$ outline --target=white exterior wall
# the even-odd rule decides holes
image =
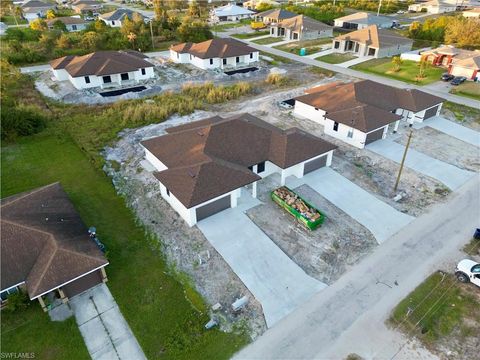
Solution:
[[[73,29],[73,26],[75,25],[70,24],[68,25],[66,25],[67,31],[72,32],[85,30],[87,26],[87,24],[75,24],[76,28],[77,29]]]
[[[107,25],[113,27],[120,27],[122,26],[122,22],[119,20],[106,20],[100,17],[101,20]]]
[[[56,70],[52,69],[53,74],[58,81],[62,81],[69,80],[69,75],[65,69],[58,69]]]
[[[257,62],[259,59],[259,51],[252,52],[253,56],[254,57],[250,58],[250,54],[244,55],[239,56],[239,63],[236,62],[236,57],[232,57],[226,58],[227,64],[223,65],[223,59],[219,58],[212,58],[213,62],[211,65],[210,60],[212,59],[202,59],[198,57],[188,54],[180,54],[180,58],[177,58],[177,53],[172,50],[170,56],[173,61],[178,62],[185,63],[189,63],[203,70],[214,69],[234,68],[238,66],[243,66],[251,64]]]
[[[334,125],[334,121],[327,118],[325,122],[326,123],[324,127],[324,133],[331,136],[343,141],[349,144],[359,148],[364,148],[365,144],[366,137],[366,133],[356,129],[354,129],[346,125],[339,123],[338,128],[338,132],[333,130]],[[348,132],[353,129],[353,134],[351,138],[348,137]]]
[[[437,110],[436,116],[439,116],[443,105],[443,103],[438,104],[423,110],[416,113],[413,112],[405,109],[396,109],[395,114],[400,115],[402,116],[402,120],[408,122],[406,123],[412,124],[415,122],[423,122],[425,114],[427,110],[439,105],[440,105]]]
[[[148,149],[144,148],[145,152],[145,157],[147,161],[149,161],[152,166],[158,171],[162,171],[167,169],[168,167],[159,160],[156,156],[151,153]]]
[[[411,50],[413,43],[413,42],[405,44],[388,47],[383,47],[379,49],[378,50],[376,54],[376,58],[379,58],[388,57],[400,54]]]
[[[310,105],[301,102],[297,100],[295,103],[294,110],[294,114],[309,119],[322,125],[325,125],[325,116],[326,112],[324,110],[320,109],[316,110],[316,108]]]
[[[176,63],[188,63],[190,62],[189,58],[189,54],[185,53],[179,53],[175,51],[171,50],[170,51],[170,60]]]

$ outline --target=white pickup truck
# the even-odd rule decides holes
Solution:
[[[480,263],[471,260],[465,259],[458,263],[456,269],[455,274],[458,280],[464,283],[470,282],[480,287]]]

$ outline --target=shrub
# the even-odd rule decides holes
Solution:
[[[7,304],[5,308],[5,310],[9,311],[10,312],[17,312],[15,311],[26,309],[29,304],[29,299],[26,293],[20,290],[16,292],[9,295],[8,294],[7,300]]]
[[[269,84],[271,85],[278,86],[278,87],[287,85],[289,81],[288,77],[285,76],[277,73],[272,73],[268,75],[265,81]]]
[[[1,121],[1,139],[12,140],[19,136],[25,136],[37,133],[44,129],[46,125],[46,118],[38,107],[31,105],[19,105],[15,106],[2,106],[2,110],[0,115]]]

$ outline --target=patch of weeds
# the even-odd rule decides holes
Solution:
[[[250,328],[246,319],[241,319],[239,320],[233,324],[233,332],[237,334],[241,334],[244,335],[249,334],[250,330]]]
[[[464,246],[462,250],[466,253],[470,255],[474,255],[480,253],[480,240],[473,238],[472,238],[470,242]]]
[[[336,72],[319,67],[315,66],[311,66],[306,69],[311,73],[327,76],[325,77],[332,77],[336,75]]]
[[[111,160],[110,163],[111,168],[116,172],[120,171],[121,167],[121,164],[118,162],[114,160]]]

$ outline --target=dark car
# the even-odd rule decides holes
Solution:
[[[450,83],[452,83],[450,84],[456,86],[462,84],[465,80],[466,82],[466,77],[460,76],[459,77],[455,77]]]
[[[455,77],[455,76],[448,73],[444,73],[443,75],[442,73],[441,80],[444,81],[450,81],[454,79]]]

